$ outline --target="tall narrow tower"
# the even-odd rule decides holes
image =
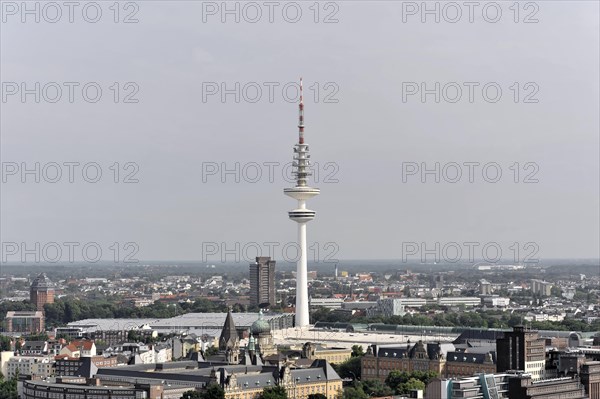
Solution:
[[[299,126],[299,138],[298,143],[294,145],[293,172],[296,182],[295,187],[284,189],[284,193],[298,201],[298,205],[296,209],[288,212],[289,218],[298,223],[298,239],[300,250],[300,257],[297,263],[296,310],[296,314],[295,321],[296,327],[304,327],[310,324],[309,317],[307,275],[307,253],[306,230],[306,223],[314,219],[316,212],[306,208],[306,201],[320,193],[319,189],[308,186],[307,183],[308,176],[312,175],[309,170],[310,162],[309,148],[304,139],[304,114],[302,82],[300,78]]]

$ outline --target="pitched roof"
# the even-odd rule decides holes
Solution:
[[[33,281],[31,285],[31,288],[49,288],[54,287],[54,285],[51,280],[47,277],[45,273],[40,273]]]
[[[487,360],[495,363],[495,352],[489,353],[480,353],[458,352],[448,352],[447,359],[448,363],[449,362],[472,363],[481,364]]]
[[[231,309],[229,309],[226,318],[220,337],[219,342],[219,350],[225,350],[229,348],[233,348],[237,344],[239,339],[233,319]]]
[[[45,349],[47,342],[45,341],[26,341],[22,348],[22,349],[27,350],[41,350]]]
[[[89,351],[93,348],[94,342],[85,340],[86,341],[73,341],[66,346],[67,349],[72,352],[75,351],[80,350],[84,350]]]

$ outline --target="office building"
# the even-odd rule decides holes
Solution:
[[[545,378],[545,340],[538,337],[538,332],[527,329],[522,326],[515,326],[511,332],[505,332],[503,338],[497,339],[497,351],[498,355],[497,364],[497,372],[503,372],[513,370],[518,370],[531,375],[532,380]]]
[[[541,280],[539,280],[535,279],[531,281],[531,288],[533,295],[551,296],[552,283]]]
[[[44,331],[44,316],[42,311],[8,311],[6,315],[6,326],[7,332],[31,333],[32,334],[39,333]]]
[[[250,271],[249,275],[250,285],[250,305],[263,306],[267,307],[274,306],[276,302],[275,293],[275,264],[276,262],[269,257],[256,257],[256,262],[250,264]]]

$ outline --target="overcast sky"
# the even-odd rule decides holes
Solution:
[[[520,246],[519,261],[536,248],[535,258],[597,258],[599,254],[599,10],[597,1],[537,1],[515,7],[512,2],[480,3],[471,11],[459,1],[460,12],[439,2],[440,16],[420,13],[421,2],[359,1],[272,3],[272,23],[265,3],[237,3],[239,15],[223,13],[221,2],[179,1],[141,1],[121,4],[118,16],[112,2],[79,3],[69,23],[69,9],[60,3],[62,17],[40,2],[40,23],[20,9],[22,2],[3,2],[1,34],[1,154],[2,158],[1,231],[4,251],[8,243],[99,243],[105,260],[112,260],[111,243],[136,242],[139,260],[219,260],[222,251],[207,257],[210,243],[224,243],[230,249],[250,243],[294,242],[298,229],[286,216],[296,203],[282,193],[291,184],[281,177],[284,164],[291,161],[293,145],[297,139],[297,103],[294,82],[304,76],[306,135],[314,162],[318,162],[320,195],[307,203],[318,215],[308,226],[309,241],[321,249],[318,258],[361,259],[401,259],[406,243],[425,243],[430,247],[456,242],[498,243],[505,257],[514,257],[513,242]],[[84,181],[81,165],[93,162],[100,166],[103,175],[96,184]],[[440,163],[441,181],[408,168],[433,167]],[[40,184],[33,175],[21,176],[22,165],[31,168],[40,162]],[[234,174],[220,175],[222,166],[232,169],[240,162],[239,184]],[[62,178],[51,184],[55,173],[52,161],[62,165]],[[76,162],[73,184],[67,176],[69,162]],[[255,163],[261,165],[262,175],[254,184]],[[40,82],[40,103],[35,103],[35,82]],[[456,169],[461,164],[463,176],[452,184]],[[73,103],[65,82],[73,82]],[[62,87],[62,96],[54,103],[57,85]],[[103,12],[97,23],[92,22],[98,7]],[[231,92],[221,99],[222,82]],[[94,103],[96,87],[102,88],[102,96]],[[475,165],[471,183],[466,165]],[[439,102],[435,102],[435,82],[439,82]],[[503,176],[493,184],[498,166]],[[281,248],[274,253],[276,261],[283,257]],[[86,178],[94,180],[93,163]],[[421,99],[422,87],[432,91]],[[3,258],[18,262],[19,254]],[[34,90],[22,98],[22,88]],[[271,162],[275,178],[268,177]],[[491,163],[482,177],[482,165]]]

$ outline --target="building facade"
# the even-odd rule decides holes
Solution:
[[[7,378],[12,378],[18,376],[31,376],[46,377],[53,374],[53,362],[51,358],[44,356],[14,356],[8,360],[6,364]]]
[[[413,345],[399,346],[379,346],[373,345],[368,348],[367,353],[361,360],[361,375],[363,379],[385,381],[389,373],[394,370],[404,371],[409,373],[415,371],[434,371],[441,377],[452,377],[471,376],[477,373],[496,373],[495,352],[479,353],[471,353],[465,350],[455,348],[453,344],[447,343],[424,343],[420,341]]]
[[[420,341],[412,346],[408,344],[406,346],[384,347],[378,347],[375,345],[368,347],[366,355],[361,358],[361,375],[363,380],[378,380],[384,382],[391,370],[396,370],[409,372],[416,371],[432,371],[437,372],[440,376],[444,372],[445,360],[438,349],[440,344],[426,343]]]
[[[8,311],[6,315],[6,327],[8,332],[33,333],[33,334],[43,332],[45,328],[44,316],[42,311]]]
[[[549,296],[551,295],[552,283],[541,280],[539,280],[535,279],[531,281],[531,289],[533,294],[536,294],[544,296]]]
[[[330,348],[324,347],[318,344],[308,342],[303,345],[302,350],[302,357],[305,358],[314,360],[315,359],[321,359],[334,364],[340,364],[351,358],[352,354],[352,350],[347,348]]]
[[[426,399],[461,399],[465,398],[482,399],[530,399],[534,398],[553,399],[587,399],[586,393],[579,379],[568,377],[550,379],[534,381],[529,374],[510,372],[512,373],[485,374],[455,379],[435,379],[428,384],[425,395]]]
[[[256,257],[256,262],[250,264],[249,281],[250,279],[250,304],[256,306],[265,305],[274,306],[276,302],[275,293],[275,264],[276,262],[269,257]]]
[[[583,364],[581,368],[580,375],[581,381],[585,388],[586,392],[590,399],[600,399],[600,361],[588,361]]]
[[[583,386],[578,378],[566,377],[541,380],[534,380],[530,374],[524,374],[519,376],[513,376],[509,377],[508,397],[511,399],[527,399],[534,398],[557,399],[588,399]]]
[[[533,380],[545,378],[545,366],[546,362],[545,349],[545,340],[538,337],[538,331],[530,330],[522,326],[515,326],[511,332],[504,332],[504,338],[497,338],[497,351],[498,355],[497,364],[497,372],[503,372],[513,370],[519,370],[529,374]]]
[[[35,278],[30,287],[30,299],[31,303],[36,305],[38,311],[43,311],[45,303],[54,303],[54,285],[51,280],[47,277],[45,273],[41,273]]]

